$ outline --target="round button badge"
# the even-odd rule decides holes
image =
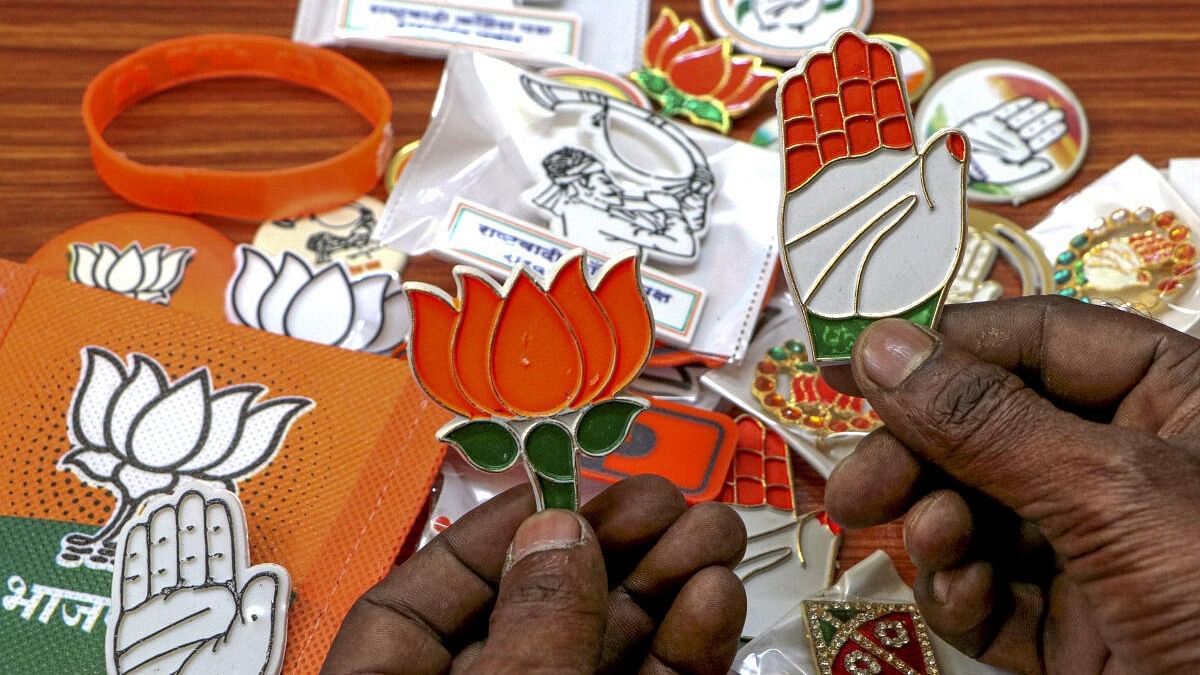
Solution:
[[[915,121],[917,136],[923,142],[943,128],[956,127],[967,135],[971,143],[968,196],[975,201],[1019,204],[1052,192],[1068,182],[1082,166],[1088,145],[1088,124],[1082,104],[1065,84],[1045,71],[1024,63],[1002,60],[986,60],[967,64],[942,77],[926,94]]]
[[[338,260],[344,261],[350,274],[354,276],[376,272],[402,272],[407,260],[406,254],[383,245],[375,239],[377,225],[384,207],[383,202],[368,196],[363,196],[353,202],[328,212],[296,218],[267,221],[260,226],[255,236],[253,246],[266,253],[275,255],[289,250],[314,265],[322,267]]]
[[[762,57],[766,61],[785,66],[794,66],[811,49],[825,45],[838,31],[851,28],[864,32],[872,19],[873,0],[702,0],[701,6],[706,22],[717,36],[728,37],[744,52]]]

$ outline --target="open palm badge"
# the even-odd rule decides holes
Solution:
[[[922,149],[915,148],[910,103],[898,73],[897,58],[887,44],[846,30],[835,36],[827,49],[815,51],[780,81],[778,100],[783,176],[783,194],[779,236],[783,266],[791,291],[802,310],[810,357],[818,366],[846,362],[857,337],[874,319],[900,317],[928,327],[935,326],[959,261],[966,232],[965,193],[969,152],[966,136],[951,128],[934,135]]]
[[[636,416],[648,406],[644,400],[617,396],[643,369],[653,346],[654,322],[641,289],[638,256],[632,252],[614,258],[590,274],[583,250],[574,250],[543,279],[537,279],[523,266],[516,267],[502,287],[474,267],[456,266],[457,298],[451,298],[438,288],[418,283],[405,283],[413,317],[410,360],[415,377],[434,401],[460,416],[438,431],[438,438],[455,446],[474,467],[491,472],[506,471],[523,457],[539,508],[575,509],[578,505],[578,450],[591,457],[606,456],[623,443]]]

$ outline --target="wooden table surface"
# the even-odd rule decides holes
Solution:
[[[1200,0],[877,0],[872,31],[904,35],[928,48],[940,74],[977,58],[1010,58],[1038,65],[1062,78],[1085,104],[1091,127],[1091,146],[1084,169],[1065,189],[1018,208],[993,207],[1027,228],[1038,221],[1055,203],[1136,152],[1158,166],[1172,157],[1200,155]],[[230,31],[290,36],[296,0],[207,0],[198,3],[163,0],[6,0],[0,6],[0,237],[0,257],[23,261],[44,242],[72,224],[135,208],[111,193],[92,171],[78,106],[88,81],[104,67],[126,53],[156,41],[185,34]],[[149,99],[117,120],[107,133],[110,142],[140,161],[240,169],[278,168],[323,158],[347,148],[368,131],[364,120],[332,100],[297,87],[260,81],[225,80],[187,86]],[[398,144],[422,135],[442,70],[440,61],[351,49],[345,53],[376,74],[391,92],[395,106],[393,122]],[[913,578],[897,525],[847,534],[840,559],[845,567],[878,548],[888,550],[906,577]],[[448,264],[424,257],[410,262],[405,278],[449,284]],[[801,506],[820,503],[823,489],[817,474],[807,470],[798,478]],[[239,241],[250,241],[257,225],[198,215]],[[764,109],[738,123],[733,135],[745,139],[770,112]],[[695,0],[667,1],[681,16],[700,18]]]

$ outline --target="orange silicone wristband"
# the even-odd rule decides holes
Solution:
[[[276,37],[241,34],[210,34],[171,39],[142,48],[107,67],[89,84],[83,99],[83,118],[96,171],[113,192],[142,207],[181,213],[201,213],[254,220],[267,220],[327,210],[353,200],[371,190],[381,176],[390,153],[392,102],[383,85],[359,64],[329,50],[302,45]],[[336,98],[366,118],[374,129],[367,137],[339,155],[312,164],[278,170],[233,171],[173,166],[152,166],[133,161],[109,145],[102,136],[105,129],[121,113],[145,97],[185,83],[221,77],[257,77],[283,80],[314,89]]]

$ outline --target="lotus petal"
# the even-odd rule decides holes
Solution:
[[[408,338],[411,327],[411,317],[407,297],[402,290],[387,296],[383,304],[383,317],[380,332],[372,342],[364,347],[362,351],[377,353],[389,353]]]
[[[145,271],[141,255],[140,247],[136,244],[130,244],[120,255],[112,266],[104,280],[105,287],[111,290],[122,293],[131,293],[139,288],[143,282]]]
[[[264,330],[278,334],[285,334],[285,318],[289,308],[296,295],[313,277],[306,263],[292,253],[284,253],[282,265],[275,279],[262,295],[258,308],[258,325]]]
[[[121,488],[130,501],[137,501],[148,494],[167,492],[172,488],[176,480],[176,475],[171,473],[163,473],[147,471],[131,465],[125,464],[117,471],[116,480],[117,485]]]
[[[727,41],[714,41],[707,44],[691,48],[678,54],[667,68],[666,72],[672,84],[683,92],[695,96],[703,96],[711,94],[720,87],[725,77],[731,53],[731,44]]]
[[[214,395],[210,405],[211,422],[208,431],[199,450],[176,470],[182,473],[202,471],[220,462],[232,453],[244,427],[246,415],[251,405],[266,389],[260,385],[242,385],[224,389]]]
[[[116,392],[108,408],[105,424],[105,437],[107,446],[124,456],[129,456],[128,438],[130,429],[135,418],[146,406],[161,395],[168,385],[166,375],[154,361],[142,355],[133,355],[134,364],[130,376]]]
[[[230,286],[227,298],[227,313],[232,312],[230,319],[252,328],[261,328],[258,317],[258,308],[264,294],[275,279],[275,272],[269,260],[255,249],[242,245],[238,250],[240,257],[239,268]]]
[[[159,284],[162,268],[164,245],[158,245],[145,250],[142,254],[142,262],[144,269],[144,276],[143,283],[139,286],[139,290],[144,291],[151,291],[160,290]]]
[[[111,270],[118,259],[120,253],[110,244],[101,242],[99,245],[100,250],[95,267],[93,269],[93,276],[96,283],[96,287],[107,288],[107,279]]]
[[[340,346],[346,349],[359,350],[374,341],[382,329],[384,306],[384,294],[390,282],[390,275],[380,274],[366,277],[354,282],[351,288],[353,296],[353,317],[349,333],[341,342]]]
[[[409,348],[409,357],[415,378],[425,391],[435,402],[456,413],[472,418],[488,416],[464,397],[454,377],[451,354],[451,340],[458,313],[458,309],[444,298],[440,290],[411,283],[406,289],[412,316],[412,327]]]
[[[210,388],[207,370],[201,369],[190,374],[153,401],[135,418],[130,433],[128,446],[130,458],[142,466],[153,469],[170,469],[182,463],[194,453],[200,444],[210,424],[209,405]]]
[[[646,36],[643,48],[643,63],[647,68],[659,67],[658,56],[664,44],[678,25],[679,21],[677,15],[670,8],[664,8]]]
[[[602,400],[612,397],[630,383],[641,372],[653,347],[653,320],[642,293],[637,256],[628,256],[614,264],[596,284],[595,292],[596,298],[612,325],[617,344],[617,356],[611,379],[595,399]]]
[[[334,264],[320,271],[296,293],[284,316],[284,330],[286,335],[322,344],[339,346],[350,333],[355,313],[354,298],[349,278],[343,265]]]
[[[511,417],[513,413],[497,398],[488,363],[493,325],[503,301],[500,294],[488,279],[481,275],[460,273],[457,269],[455,273],[461,308],[451,342],[451,356],[454,375],[461,391],[473,404],[494,416]]]
[[[73,442],[81,446],[100,448],[105,446],[105,424],[108,406],[115,392],[126,379],[125,369],[119,359],[108,351],[97,347],[88,347],[84,353],[84,367],[80,382],[76,389],[71,412]]]
[[[121,464],[122,458],[106,450],[97,450],[82,448],[76,448],[71,451],[60,460],[59,467],[70,466],[77,472],[94,481],[101,482],[111,482],[113,478],[116,468]]]
[[[295,417],[313,405],[311,400],[298,397],[285,397],[271,400],[255,408],[245,420],[241,435],[233,452],[216,466],[201,473],[202,477],[209,480],[231,480],[245,477],[270,460],[278,450],[290,424]]]
[[[674,31],[664,40],[653,64],[662,71],[668,70],[676,55],[686,50],[700,45],[704,42],[702,34],[694,22],[690,21],[679,22]]]
[[[70,260],[71,264],[68,270],[68,277],[71,281],[93,287],[97,284],[93,273],[98,257],[96,251],[89,246],[75,242],[71,247]]]
[[[605,387],[611,378],[616,362],[617,344],[612,325],[588,284],[584,269],[585,261],[583,256],[565,264],[551,283],[549,295],[567,319],[580,345],[583,358],[584,372],[583,386],[570,407],[577,408],[591,402]]]
[[[180,248],[162,256],[161,267],[157,281],[154,283],[153,290],[165,292],[173,291],[181,282],[185,266],[194,252],[191,248]]]

